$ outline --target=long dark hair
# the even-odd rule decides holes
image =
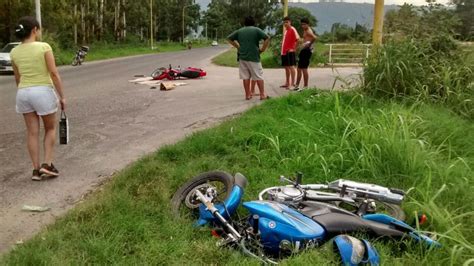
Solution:
[[[32,30],[36,27],[37,29],[41,29],[40,28],[39,22],[35,18],[30,16],[26,16],[21,18],[20,19],[16,27],[15,28],[15,35],[20,41],[24,41],[26,39],[31,36]]]

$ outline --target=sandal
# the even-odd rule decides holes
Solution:
[[[266,96],[262,98],[259,99],[262,100],[266,100],[272,98],[270,96]]]

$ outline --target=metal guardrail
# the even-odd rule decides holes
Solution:
[[[328,64],[337,64],[339,63],[344,64],[350,63],[348,64],[361,64],[369,57],[372,44],[325,44],[329,46],[329,53]]]

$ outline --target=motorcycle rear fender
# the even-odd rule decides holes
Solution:
[[[399,230],[405,232],[409,236],[417,241],[422,242],[426,244],[430,247],[441,247],[441,244],[438,242],[421,233],[414,228],[407,224],[390,216],[383,214],[368,214],[363,216],[363,220],[364,219],[381,223],[393,226]]]

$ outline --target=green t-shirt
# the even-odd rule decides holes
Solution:
[[[260,28],[252,26],[247,26],[235,31],[227,37],[229,40],[238,42],[240,46],[238,53],[240,61],[241,60],[256,62],[260,62],[260,58],[259,45],[260,40],[266,40],[269,36],[263,32]]]
[[[18,69],[20,76],[20,82],[17,88],[22,88],[36,86],[48,86],[53,85],[46,63],[45,57],[45,53],[52,50],[49,44],[42,42],[31,42],[29,43],[23,43],[15,47],[10,54],[12,60]]]

